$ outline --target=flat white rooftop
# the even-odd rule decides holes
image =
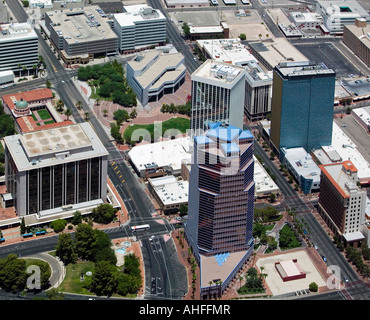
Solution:
[[[179,180],[175,178],[177,177],[171,176],[163,176],[165,177],[153,178],[148,179],[153,187],[157,195],[165,206],[170,205],[182,203],[187,203],[188,201],[189,185],[189,181]]]
[[[167,166],[172,167],[173,171],[181,170],[182,161],[191,160],[191,154],[190,143],[191,139],[188,137],[184,137],[186,138],[181,138],[136,146],[131,149],[128,154],[132,162],[135,166],[138,171],[145,170],[145,164],[157,163],[158,167],[163,167]]]
[[[4,141],[19,171],[22,171],[55,165],[62,163],[82,160],[109,154],[89,123],[84,123],[71,125],[43,130],[14,135],[5,137]]]
[[[200,81],[209,80],[216,85],[223,86],[227,88],[231,87],[238,81],[239,81],[242,76],[244,76],[245,70],[244,68],[228,64],[229,63],[216,62],[209,59],[205,62],[197,69],[193,73],[191,76],[192,80]]]
[[[314,183],[320,181],[321,170],[313,160],[310,154],[308,154],[304,148],[300,147],[301,148],[294,148],[286,149],[285,159],[288,161],[295,171],[301,176],[312,179]]]
[[[346,160],[350,160],[358,170],[357,176],[360,181],[366,182],[366,180],[370,181],[370,165],[361,154],[357,149],[355,144],[344,132],[337,124],[333,121],[332,145],[336,151],[344,161]]]
[[[65,41],[70,44],[109,39],[118,39],[118,35],[113,31],[108,23],[108,17],[103,17],[95,10],[99,9],[99,6],[87,6],[82,9],[80,8],[73,8],[69,10],[50,11],[46,13],[52,21],[52,27],[59,36],[63,36]]]
[[[257,196],[260,196],[266,194],[275,193],[279,192],[279,188],[266,171],[254,155],[254,172],[255,192]]]
[[[137,5],[124,6],[125,11],[127,12],[115,14],[114,17],[121,27],[132,26],[138,23],[151,20],[155,20],[166,19],[164,15],[158,10],[142,4]]]
[[[26,22],[24,23],[15,23],[5,24],[1,25],[0,30],[0,42],[4,42],[11,41],[17,39],[21,40],[29,38],[36,38],[37,40],[37,35],[33,28],[32,29],[31,25]]]
[[[245,45],[241,43],[240,39],[212,39],[208,40],[197,40],[197,44],[200,48],[204,49],[211,58],[215,61],[226,62],[235,65],[241,66],[251,61],[258,63],[258,60],[250,53],[248,49]]]

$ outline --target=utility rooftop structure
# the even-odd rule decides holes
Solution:
[[[248,49],[245,45],[241,43],[240,39],[208,39],[206,40],[197,40],[197,46],[202,52],[206,54],[207,58],[217,61],[221,62],[228,63],[239,66],[243,66],[252,61],[258,63],[257,59],[250,53]]]
[[[0,25],[0,71],[13,70],[16,76],[21,75],[16,71],[22,72],[24,66],[28,72],[33,69],[33,66],[38,64],[38,59],[39,55],[38,50],[38,37],[36,33],[28,23],[13,23],[7,24]]]
[[[102,10],[97,6],[88,6],[83,9],[79,8],[72,8],[68,10],[51,11],[45,13],[45,24],[50,33],[50,37],[55,47],[59,50],[64,61],[68,63],[78,63],[87,62],[97,55],[109,55],[116,54],[118,47],[118,37],[112,29],[108,22],[106,15],[101,14],[98,10]]]
[[[192,105],[191,128],[194,131],[199,130],[203,131],[207,129],[209,122],[216,122],[221,121],[239,128],[243,127],[244,100],[245,80],[245,68],[232,65],[227,63],[215,62],[208,60],[191,74],[192,86]]]
[[[132,52],[160,43],[164,43],[166,40],[166,26],[167,20],[165,16],[158,10],[146,5],[133,5],[123,7],[127,12],[116,14],[114,14],[113,25],[114,30],[119,38],[119,48],[120,52]]]
[[[68,205],[87,202],[98,199],[105,200],[107,192],[107,161],[108,153],[90,125],[86,123],[72,125],[4,137],[5,147],[5,170],[7,190],[11,193],[15,202],[15,208],[19,216],[37,213],[41,215],[46,211]]]

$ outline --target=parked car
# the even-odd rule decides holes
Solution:
[[[323,261],[326,262],[327,262],[327,260],[325,256],[322,256]]]

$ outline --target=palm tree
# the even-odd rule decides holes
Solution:
[[[69,118],[72,114],[72,110],[69,108],[68,107],[64,113],[67,117],[67,120],[69,120]]]
[[[19,77],[21,77],[21,74],[22,66],[19,62],[18,66],[19,70]]]
[[[46,86],[49,90],[50,89],[52,84],[50,80],[47,80],[46,82]]]
[[[77,109],[79,109],[80,110],[82,106],[82,102],[81,101],[77,101],[76,104]]]
[[[103,112],[104,117],[106,117],[108,113],[108,110],[106,109],[104,109]]]
[[[240,287],[241,289],[241,283],[244,278],[242,274],[239,276]]]
[[[85,112],[84,115],[85,121],[88,121],[89,117],[90,113],[89,115],[89,112]]]
[[[57,110],[58,112],[62,112],[63,111],[64,103],[62,99],[59,99],[56,104]]]

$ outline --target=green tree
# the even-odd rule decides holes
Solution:
[[[109,223],[116,217],[116,214],[117,210],[111,205],[107,203],[103,204],[102,204],[97,207],[93,209],[91,215],[94,221],[98,223],[108,224]]]
[[[113,249],[111,247],[111,240],[108,234],[101,230],[100,230],[95,229],[94,232],[95,237],[96,241],[94,245],[92,250],[93,260],[96,261],[107,261],[114,265],[117,263],[117,259]]]
[[[69,118],[72,114],[72,110],[69,108],[67,108],[64,113],[67,117],[67,120],[69,120]]]
[[[26,286],[26,282],[28,276],[26,272],[26,261],[23,259],[18,259],[16,254],[9,254],[6,258],[0,259],[0,287],[6,291],[19,291],[23,290]]]
[[[110,296],[116,291],[118,274],[117,270],[115,266],[106,261],[99,261],[95,263],[94,270],[90,287],[91,291],[100,296],[104,295],[105,296]]]
[[[246,40],[246,35],[243,33],[242,32],[239,36],[240,40],[243,40],[241,41]]]
[[[188,37],[190,33],[190,28],[189,26],[185,21],[182,26],[182,29],[184,33],[185,37]]]
[[[59,235],[58,242],[56,248],[56,254],[65,265],[67,265],[70,263],[75,263],[77,259],[77,256],[74,244],[71,235],[66,233],[67,234],[63,234]]]
[[[130,117],[127,111],[122,109],[117,109],[113,114],[117,122],[117,124],[121,125],[123,122],[127,121]]]
[[[309,284],[309,290],[312,292],[316,292],[318,291],[318,287],[317,283],[313,282]]]
[[[181,204],[179,208],[180,216],[184,216],[187,215],[188,211],[188,205],[186,204]]]
[[[79,224],[82,222],[82,216],[80,211],[76,211],[73,215],[72,221],[71,221],[73,225],[77,226]]]
[[[58,289],[54,288],[51,289],[46,292],[47,301],[48,300],[64,300],[64,295],[63,293],[58,291]]]
[[[26,233],[26,228],[25,221],[24,217],[22,217],[20,227],[20,233],[22,234]]]
[[[96,236],[94,231],[92,227],[88,224],[87,224],[82,223],[77,226],[75,236],[75,246],[78,256],[83,259],[90,260],[93,258],[93,251],[94,247],[96,244]]]
[[[60,232],[64,230],[65,226],[67,225],[67,221],[64,219],[58,219],[56,220],[55,220],[50,223],[50,227],[56,232]]]

